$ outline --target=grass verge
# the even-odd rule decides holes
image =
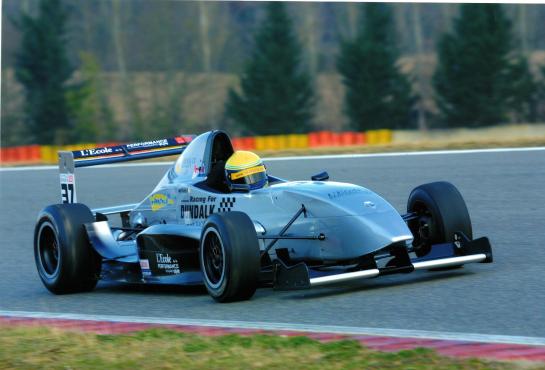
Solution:
[[[362,347],[357,341],[347,340],[323,343],[304,337],[287,337],[267,335],[237,336],[233,335],[210,337],[159,329],[153,329],[125,335],[100,335],[59,330],[50,328],[20,327],[2,327],[0,331],[0,369],[129,369],[142,368],[165,369],[287,369],[481,369],[527,369],[528,365],[494,362],[476,359],[459,359],[443,357],[428,349],[417,349],[392,353],[378,352]]]

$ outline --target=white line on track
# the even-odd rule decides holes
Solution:
[[[442,155],[470,154],[491,153],[522,152],[545,151],[545,147],[525,147],[521,148],[503,148],[481,149],[455,150],[422,151],[408,152],[375,153],[355,154],[344,154],[326,155],[304,156],[272,157],[262,159],[267,162],[280,161],[313,160],[334,159],[346,159],[363,158],[386,157],[409,156]],[[129,167],[167,166],[171,165],[171,162],[145,162],[143,163],[128,163],[100,165],[95,167],[86,167],[91,169],[102,168]],[[53,170],[58,168],[58,166],[51,166],[36,166],[14,167],[0,167],[0,172],[30,171],[33,170]]]
[[[0,316],[11,317],[41,319],[54,319],[132,323],[195,326],[226,328],[251,329],[277,331],[294,331],[312,333],[327,333],[351,335],[380,336],[425,339],[450,340],[489,343],[500,343],[545,346],[545,338],[535,337],[478,334],[470,333],[439,332],[433,331],[354,327],[323,325],[312,325],[289,323],[261,322],[229,321],[175,318],[159,318],[128,316],[106,315],[96,315],[44,312],[8,311],[0,310]]]
[[[503,148],[481,149],[455,150],[418,151],[410,152],[373,153],[357,154],[343,154],[329,155],[307,156],[274,157],[262,159],[266,161],[281,161],[304,160],[340,159],[361,158],[384,157],[411,156],[440,155],[468,154],[491,153],[517,152],[540,151],[545,151],[545,147],[527,147],[523,148]]]

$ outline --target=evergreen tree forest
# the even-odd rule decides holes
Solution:
[[[395,36],[392,31],[392,11],[389,4],[374,3],[362,4],[362,20],[358,23],[359,27],[357,35],[354,39],[342,42],[338,62],[338,70],[342,77],[345,88],[345,109],[352,128],[359,131],[382,128],[408,128],[410,124],[410,114],[412,102],[411,87],[406,76],[401,73],[397,65],[398,55]]]
[[[251,56],[240,79],[240,93],[230,89],[226,106],[226,114],[234,123],[241,126],[247,133],[274,134],[280,134],[288,132],[300,133],[309,131],[313,110],[313,90],[308,73],[303,69],[301,48],[292,30],[291,22],[286,11],[285,4],[281,2],[272,2],[267,5],[266,17],[255,37],[255,45]]]
[[[433,80],[437,98],[437,102],[446,125],[450,127],[465,127],[491,125],[506,121],[509,114],[519,114],[524,121],[530,119],[531,106],[537,89],[529,71],[527,60],[521,55],[516,55],[513,48],[513,37],[511,31],[511,24],[500,4],[461,4],[460,15],[455,21],[453,32],[443,35],[438,46],[438,64]]]
[[[66,97],[69,88],[67,83],[73,72],[73,67],[68,59],[66,51],[66,24],[68,13],[60,0],[40,1],[37,17],[33,18],[27,15],[23,14],[16,24],[22,35],[21,48],[16,55],[15,67],[17,80],[23,85],[25,97],[24,109],[26,113],[25,122],[29,132],[35,139],[37,143],[46,144],[67,139],[70,128],[70,115]]]
[[[545,4],[427,4],[405,3],[373,4],[326,2],[220,2],[153,0],[3,0],[2,5],[2,88],[0,140],[2,146],[36,143],[53,144],[98,141],[124,141],[155,138],[222,128],[234,135],[292,133],[319,130],[366,130],[376,128],[412,129],[462,127],[545,122],[545,17]]]

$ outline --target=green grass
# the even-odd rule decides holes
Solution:
[[[514,363],[503,363],[474,359],[465,360],[443,357],[428,349],[418,349],[393,353],[377,352],[361,346],[357,341],[349,340],[321,343],[306,337],[287,337],[267,335],[242,336],[230,335],[215,337],[200,336],[161,329],[153,329],[126,335],[97,335],[46,328],[18,327],[0,327],[0,369],[179,369],[395,369],[519,369],[528,368],[528,364]]]

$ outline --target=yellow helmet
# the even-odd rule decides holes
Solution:
[[[249,185],[250,190],[260,189],[267,185],[268,179],[265,167],[260,157],[255,154],[255,153],[247,151],[235,151],[226,162],[225,167],[227,182],[230,188],[236,188],[236,184],[244,184]]]

